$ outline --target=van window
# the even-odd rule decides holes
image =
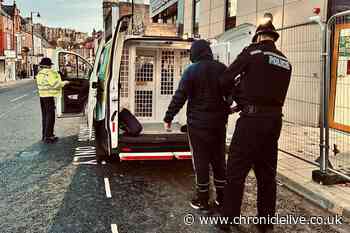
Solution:
[[[91,71],[91,67],[89,63],[88,63],[80,57],[78,55],[66,53],[62,52],[63,53],[59,53],[59,70],[61,75],[63,79],[89,79]]]
[[[106,80],[106,76],[108,65],[109,60],[109,55],[111,47],[110,46],[106,46],[102,52],[101,56],[99,60],[98,69],[98,74],[97,72],[98,77],[99,87],[97,91],[97,100],[95,112],[96,116],[96,120],[103,120],[105,117],[105,104],[106,106],[105,95],[106,95],[105,91],[107,83]]]
[[[103,50],[99,63],[98,67],[98,80],[101,81],[105,80],[106,70],[107,72],[108,58],[110,49],[111,48],[107,47]]]

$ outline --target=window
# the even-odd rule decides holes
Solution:
[[[193,34],[195,35],[199,35],[199,23],[200,7],[200,0],[194,0],[193,5],[194,5],[193,10]]]
[[[179,0],[177,4],[177,29],[178,35],[182,35],[183,34],[184,24],[184,0]]]
[[[10,34],[7,34],[7,39],[6,37],[7,41],[7,44],[6,49],[10,50],[11,48],[11,38]]]
[[[59,53],[59,70],[61,75],[64,80],[75,79],[89,79],[91,71],[91,66],[84,60],[76,55],[62,52],[64,53]]]
[[[78,57],[76,55],[63,53],[59,53],[59,68],[61,75],[63,79],[76,79],[78,76],[78,72],[77,65],[78,61],[77,59]]]
[[[86,61],[79,57],[78,58],[78,78],[81,79],[89,79],[90,75],[92,70],[91,71],[91,66]]]
[[[237,6],[237,0],[226,0],[226,13],[225,26],[225,30],[228,30],[235,27],[236,25]]]

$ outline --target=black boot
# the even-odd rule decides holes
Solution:
[[[224,190],[222,189],[216,189],[216,200],[214,202],[214,206],[219,212],[222,208],[224,199]]]
[[[197,191],[195,197],[191,200],[190,205],[193,209],[198,210],[204,214],[208,214],[209,212],[209,206],[208,202],[209,198],[209,193],[208,191],[204,192],[201,192]]]

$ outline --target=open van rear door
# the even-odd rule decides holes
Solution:
[[[61,50],[62,51],[57,51],[56,58],[56,63],[55,67],[60,74],[63,81],[64,80],[71,81],[70,84],[65,86],[62,90],[62,96],[57,101],[57,113],[58,117],[69,117],[80,116],[84,113],[88,100],[90,88],[90,77],[93,67],[86,59],[75,53]]]
[[[94,64],[93,70],[91,74],[90,79],[89,97],[88,101],[87,114],[86,112],[87,117],[89,132],[89,140],[92,140],[94,115],[95,113],[95,109],[97,102],[98,79],[99,65],[100,65],[99,60],[101,56],[105,43],[105,41],[101,40],[95,57],[96,57]]]

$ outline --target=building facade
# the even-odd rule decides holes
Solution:
[[[0,82],[4,82],[12,80],[15,80],[16,76],[16,55],[14,39],[15,37],[15,32],[14,27],[15,25],[12,16],[5,11],[2,4],[0,2]]]
[[[349,9],[349,1],[345,0],[334,0],[330,1],[324,0],[301,0],[299,1],[291,0],[202,0],[150,0],[150,16],[154,22],[177,25],[177,29],[180,35],[185,34],[196,37],[207,38],[214,38],[228,30],[244,23],[250,23],[256,26],[263,19],[265,13],[272,13],[274,24],[278,28],[309,22],[309,17],[313,14],[312,11],[316,7],[321,9],[320,14],[324,20],[329,15],[344,10]]]
[[[187,35],[192,37],[209,38],[213,38],[230,29],[236,26],[237,0],[164,0],[150,0],[150,15],[154,23],[155,22],[169,24],[176,24],[178,35]]]
[[[105,40],[109,40],[112,36],[116,28],[118,19],[123,16],[130,14],[132,14],[132,0],[103,0],[103,14],[104,22]],[[149,5],[143,0],[134,0],[134,24],[136,27],[148,25],[150,23],[150,19],[149,12],[150,14]]]

